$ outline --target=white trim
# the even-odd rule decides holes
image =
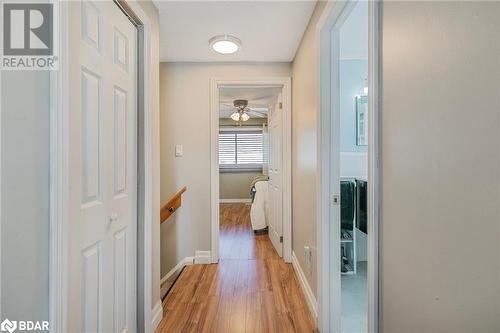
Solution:
[[[68,56],[69,52],[68,47],[69,21],[68,3],[64,1],[53,0],[58,12],[54,14],[59,16],[59,70],[50,72],[50,131],[49,135],[50,145],[50,181],[49,185],[50,199],[50,229],[49,233],[50,241],[49,276],[49,315],[51,332],[67,332],[67,302],[68,292],[67,288],[68,242],[68,227],[66,221],[68,221],[68,193],[69,185],[68,174],[69,120],[68,75],[69,71]]]
[[[211,251],[196,251],[195,254],[194,260],[194,264],[208,264],[212,263],[212,258]]]
[[[186,266],[191,265],[194,263],[194,257],[185,257],[180,261],[168,272],[161,278],[160,282],[160,286],[178,271]]]
[[[218,148],[219,120],[219,103],[218,82],[214,79],[210,79],[211,100],[210,119],[211,141],[210,155],[211,161],[210,192],[211,221],[210,225],[211,231],[211,256],[212,254],[211,263],[217,263],[219,258],[219,171]]]
[[[318,226],[317,230],[318,256],[318,293],[319,297],[318,318],[319,331],[340,332],[341,302],[340,259],[339,246],[330,240],[339,238],[339,206],[332,206],[331,199],[334,194],[339,194],[340,190],[339,185],[334,180],[339,178],[338,171],[340,153],[339,148],[339,135],[335,128],[339,126],[338,84],[338,77],[330,74],[338,71],[337,62],[331,60],[339,55],[338,28],[357,2],[352,1],[329,3],[318,23],[317,30],[319,38],[319,66],[318,71],[320,79],[319,101],[320,109],[317,121],[318,139],[318,176],[317,183],[318,193],[317,206]],[[369,227],[368,240],[368,332],[377,333],[379,329],[378,312],[378,254],[379,198],[379,166],[377,158],[379,153],[379,104],[378,95],[380,91],[379,70],[380,1],[369,1],[369,106],[370,132],[368,152],[368,176],[369,182],[368,223]]]
[[[332,78],[330,74],[332,70],[331,55],[333,50],[332,45],[331,28],[344,8],[345,2],[328,3],[323,15],[318,24],[319,48],[318,71],[320,82],[320,88],[318,94],[320,108],[317,119],[318,142],[317,181],[317,214],[318,218],[317,237],[318,255],[317,253],[318,281],[318,330],[326,332],[340,332],[340,325],[334,328],[334,323],[340,323],[340,311],[332,311],[340,307],[340,299],[333,296],[340,293],[340,274],[331,277],[330,272],[333,266],[340,266],[340,246],[332,246],[330,240],[336,238],[340,239],[339,232],[330,226],[331,202],[331,196],[330,153],[333,148],[332,141],[336,133],[331,133],[331,124],[333,116],[330,110],[335,97],[331,96],[332,88]]]
[[[219,199],[219,203],[250,203],[253,201],[249,198],[242,198],[238,199]]]
[[[68,144],[69,140],[68,125],[68,74],[69,70],[68,55],[68,31],[72,27],[67,20],[68,16],[68,1],[52,0],[57,3],[60,26],[60,40],[59,71],[51,71],[50,82],[51,99],[50,114],[51,119],[50,140],[50,270],[49,280],[51,332],[67,332],[67,300],[68,296],[67,283],[68,274],[67,269],[68,263],[67,252],[68,232],[67,227],[68,215],[67,206],[69,183],[68,176]],[[143,323],[136,322],[146,332],[151,332],[153,315],[151,303],[152,291],[152,239],[151,224],[155,215],[153,200],[154,177],[153,172],[153,159],[158,148],[152,132],[156,122],[155,117],[149,107],[150,93],[150,75],[151,22],[136,0],[127,1],[130,8],[142,22],[144,44],[143,55],[143,90],[137,94],[144,94],[144,103],[143,107],[144,117],[144,217],[142,223],[138,222],[138,227],[144,226],[143,234],[144,270],[144,283],[137,294],[142,296],[143,314],[139,315],[139,296],[137,300],[137,311],[138,319],[143,317]]]
[[[2,207],[1,202],[2,202],[1,198],[2,180],[1,181],[2,169],[1,167],[2,163],[2,139],[1,141],[2,133],[2,112],[0,112],[0,220],[2,220]],[[2,290],[1,286],[2,286],[1,280],[2,274],[1,263],[2,253],[1,249],[2,247],[0,244],[0,299],[1,301],[2,297]],[[0,109],[2,106],[2,71],[0,71]],[[1,232],[2,227],[2,223],[0,223],[0,241],[1,243],[2,235],[2,230]],[[2,302],[0,301],[0,317],[1,317],[3,313],[2,310]]]
[[[309,309],[313,317],[316,319],[318,318],[318,304],[313,292],[302,269],[294,252],[292,252],[292,265],[298,277],[299,283],[306,299]]]
[[[369,2],[369,55],[368,74],[369,80],[368,84],[370,93],[368,103],[369,115],[368,179],[368,217],[368,245],[367,243],[368,269],[367,273],[368,279],[368,332],[378,333],[380,329],[379,322],[379,228],[381,223],[380,206],[381,195],[380,186],[381,177],[380,168],[380,159],[381,145],[380,141],[381,129],[380,117],[381,109],[380,105],[381,79],[380,73],[381,67],[381,19],[382,1],[377,1]]]
[[[143,30],[143,52],[142,56],[143,62],[143,89],[142,91],[144,103],[143,107],[144,119],[144,142],[143,146],[144,162],[144,217],[142,221],[143,230],[143,266],[144,270],[142,294],[138,289],[137,309],[138,313],[138,319],[137,327],[141,328],[141,324],[139,318],[143,318],[142,328],[146,332],[152,332],[153,330],[151,325],[153,316],[152,301],[152,271],[153,267],[152,258],[152,223],[156,223],[155,216],[159,213],[154,211],[154,179],[159,175],[154,175],[154,157],[159,151],[158,143],[154,136],[154,130],[155,124],[158,118],[155,110],[150,109],[151,92],[150,88],[151,48],[151,23],[149,18],[140,6],[137,0],[127,1],[129,6],[141,21]],[[138,296],[142,296],[143,311],[142,316],[139,314],[141,301]],[[137,281],[140,281],[139,274],[137,274]],[[160,294],[159,285],[156,293]],[[142,252],[138,248],[138,255]],[[140,263],[141,258],[137,257]],[[139,222],[138,227],[142,226]]]
[[[210,201],[211,209],[211,259],[212,263],[217,263],[219,258],[219,175],[218,152],[219,114],[219,88],[226,87],[282,87],[283,108],[284,112],[283,123],[284,121],[283,154],[283,257],[286,262],[291,262],[292,258],[292,234],[291,211],[292,207],[291,178],[291,141],[291,133],[292,129],[291,120],[291,77],[265,77],[263,78],[253,78],[233,79],[233,80],[213,78],[210,80],[211,98],[211,113],[210,117],[211,139],[211,148],[210,152],[211,156],[211,197]]]
[[[151,328],[153,332],[156,329],[160,323],[163,318],[163,309],[161,300],[155,304],[155,305],[152,310]]]

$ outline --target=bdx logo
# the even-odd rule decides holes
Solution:
[[[53,55],[53,4],[39,3],[34,4],[30,3],[5,3],[3,9],[3,19],[4,25],[3,29],[4,51],[4,55],[9,56],[49,56]]]
[[[12,333],[17,329],[17,322],[15,321],[10,321],[9,319],[5,319],[0,325],[0,331],[4,332],[5,331]]]
[[[12,321],[6,318],[0,325],[0,332],[7,332],[12,333],[17,330],[22,331],[34,331],[38,332],[43,331],[50,331],[50,326],[48,321],[25,321],[21,320],[17,321]]]

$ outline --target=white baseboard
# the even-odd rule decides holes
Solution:
[[[301,288],[306,298],[307,303],[310,311],[314,318],[317,319],[318,313],[317,307],[318,307],[317,301],[308,282],[302,269],[299,263],[294,251],[292,251],[292,265],[298,277]]]
[[[251,203],[251,199],[249,198],[242,198],[238,199],[219,199],[219,203]]]
[[[211,257],[211,251],[196,251],[195,254],[194,263],[197,264],[209,264],[212,262]]]
[[[179,270],[183,268],[184,266],[191,265],[194,263],[194,258],[192,257],[186,257],[180,261],[166,274],[161,278],[160,282],[160,286],[168,279]]]
[[[163,317],[163,309],[162,304],[160,299],[155,305],[152,310],[151,327],[153,332],[155,331],[161,321]]]

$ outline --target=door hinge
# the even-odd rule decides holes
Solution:
[[[283,243],[283,236],[280,236],[280,243]]]
[[[340,203],[340,195],[333,195],[333,205],[339,205]]]
[[[282,109],[283,107],[283,103],[281,102],[279,102],[279,109]]]

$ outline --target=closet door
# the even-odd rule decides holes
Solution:
[[[137,81],[136,69],[137,31],[135,27],[113,1],[70,1],[69,5],[71,26],[70,37],[69,91],[70,117],[69,213],[68,294],[68,332],[136,332],[137,192]]]
[[[282,237],[283,235],[283,215],[282,172],[282,154],[283,126],[283,114],[282,103],[280,94],[274,107],[270,109],[269,116],[269,189],[269,236],[272,243],[280,257],[282,257],[283,249]]]

